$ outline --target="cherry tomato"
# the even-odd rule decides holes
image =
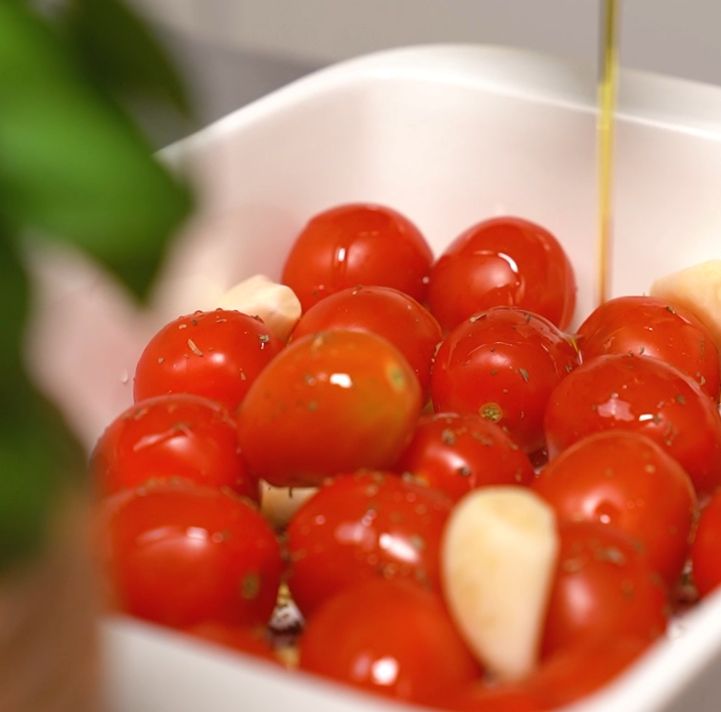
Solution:
[[[691,555],[693,575],[699,594],[704,597],[721,586],[721,490],[718,490],[702,512],[691,551]]]
[[[595,522],[560,523],[560,548],[557,567],[548,606],[542,648],[544,657],[585,642],[631,636],[651,641],[665,632],[668,614],[668,598],[665,586],[646,558],[628,537],[618,530]]]
[[[674,366],[695,380],[708,395],[717,401],[721,387],[721,369],[718,350],[709,331],[693,314],[682,308],[656,298],[645,296],[626,296],[607,301],[595,310],[582,324],[578,333],[578,341],[584,362],[601,355],[632,353],[659,358]]]
[[[304,311],[323,298],[342,289],[359,285],[371,285],[392,287],[408,294],[419,302],[424,302],[433,256],[431,250],[420,231],[403,215],[387,207],[369,204],[350,204],[331,208],[314,216],[295,240],[284,266],[282,281],[293,289],[301,302]]]
[[[163,327],[148,343],[138,362],[135,375],[134,392],[136,401],[159,395],[174,393],[191,393],[214,400],[224,405],[233,414],[253,381],[268,363],[282,349],[282,343],[274,337],[259,319],[234,311],[217,309],[209,312],[199,312],[179,318]]]
[[[471,317],[458,326],[443,343],[437,355],[432,374],[431,393],[436,411],[445,411],[477,414],[502,426],[525,452],[532,452],[543,447],[543,415],[552,390],[571,371],[578,365],[578,353],[561,332],[543,317],[515,308],[495,308]]]
[[[117,608],[138,617],[175,627],[185,628],[206,621],[238,625],[265,624],[274,607],[283,567],[279,546],[269,525],[251,505],[230,493],[180,480],[150,483],[134,490],[122,492],[104,501],[104,554],[113,602]]]
[[[534,472],[529,459],[500,427],[478,415],[438,414],[421,418],[410,443],[393,469],[401,473],[410,473],[417,480],[433,488],[441,490],[455,501],[471,490],[481,486],[499,484],[530,484],[534,477]]]
[[[300,661],[302,669],[396,698],[421,703],[433,700],[444,690],[451,690],[478,677],[481,671],[455,629],[440,599],[434,594],[406,582],[379,579],[368,581],[349,589],[328,601],[309,621],[300,642]]]
[[[597,521],[621,530],[641,544],[653,568],[671,585],[678,579],[686,560],[696,503],[695,493],[689,477],[677,462],[654,442],[639,433],[621,431],[603,431],[582,439],[563,452],[545,468],[534,484],[535,491],[551,504],[559,518],[566,521]]]
[[[290,344],[260,375],[247,394],[238,414],[239,439],[245,459],[254,472],[276,486],[317,485],[327,476],[364,467],[387,468],[394,463],[410,438],[421,406],[418,380],[402,354],[386,340],[370,332],[330,331],[303,337]]]
[[[296,339],[304,335],[328,330],[343,329],[376,333],[389,341],[405,356],[418,378],[423,393],[427,394],[429,385],[431,365],[436,349],[442,338],[440,327],[431,313],[411,297],[395,289],[387,287],[359,287],[346,289],[329,296],[313,306],[303,315],[293,331],[292,338]]]
[[[565,328],[569,323],[575,308],[576,284],[571,264],[557,239],[543,227],[523,219],[511,217],[501,217],[485,221],[471,227],[454,240],[431,270],[428,300],[431,310],[445,330],[451,330],[475,313],[497,306],[514,306],[540,314],[560,328]]]
[[[693,481],[697,494],[709,492],[721,483],[721,419],[714,403],[703,393],[695,382],[670,365],[656,359],[631,355],[612,355],[597,358],[579,368],[562,381],[550,397],[545,417],[545,426],[549,454],[552,459],[569,446],[587,435],[601,430],[620,429],[644,434],[659,444],[682,465]]]
[[[263,628],[253,628],[246,626],[232,626],[216,622],[206,622],[188,628],[184,631],[194,637],[232,651],[254,656],[278,664],[279,660],[274,653]]]
[[[141,401],[124,412],[108,427],[98,442],[91,458],[91,470],[96,488],[101,495],[107,495],[125,488],[133,488],[151,479],[181,477],[210,486],[229,487],[240,495],[259,502],[258,480],[246,471],[237,440],[236,425],[220,405],[201,397],[185,394],[176,394]]]
[[[524,682],[524,688],[537,701],[540,709],[553,710],[570,704],[598,690],[621,674],[639,658],[649,648],[649,640],[628,635],[600,640],[582,641],[578,644],[563,649],[542,663],[541,667]]]
[[[374,577],[406,578],[440,591],[439,570],[439,551],[441,534],[451,508],[451,502],[441,493],[405,480],[394,474],[377,472],[362,472],[339,476],[322,488],[296,512],[287,529],[287,542],[291,562],[288,581],[294,600],[304,614],[310,614],[325,600],[344,589]]]

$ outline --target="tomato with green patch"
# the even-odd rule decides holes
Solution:
[[[388,468],[395,462],[410,438],[421,407],[421,395],[418,380],[404,356],[389,342],[375,334],[349,331],[329,331],[304,336],[290,344],[260,375],[249,391],[238,413],[238,430],[241,449],[247,462],[254,473],[276,486],[316,486],[329,476],[362,468]]]

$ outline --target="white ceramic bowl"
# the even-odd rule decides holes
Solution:
[[[573,260],[579,285],[577,320],[592,308],[596,217],[594,74],[545,57],[497,48],[440,46],[398,50],[351,61],[312,75],[233,114],[164,152],[171,164],[194,170],[202,198],[202,209],[176,245],[160,281],[150,313],[138,314],[121,292],[75,255],[39,256],[35,269],[43,285],[31,350],[37,375],[66,407],[69,416],[89,445],[109,420],[130,401],[130,375],[144,339],[165,320],[197,308],[212,307],[215,296],[242,277],[261,272],[277,278],[290,241],[310,215],[335,203],[372,200],[394,206],[416,222],[437,252],[464,228],[488,216],[513,213],[542,223],[558,236]],[[617,146],[616,237],[613,264],[613,294],[643,293],[655,277],[721,253],[721,89],[631,72],[623,76]],[[348,712],[396,706],[297,675],[286,674],[136,623],[116,619],[104,627],[108,698],[113,712],[257,711]],[[716,711],[721,697],[721,597],[715,596],[681,621],[682,634],[661,644],[607,691],[578,705],[579,712]],[[92,326],[91,342],[62,315],[79,311]],[[61,343],[64,356],[49,364],[40,354]],[[93,356],[93,366],[77,375],[77,358]]]

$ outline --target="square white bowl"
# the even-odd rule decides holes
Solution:
[[[439,46],[391,51],[341,64],[299,81],[231,115],[164,152],[168,161],[195,174],[201,197],[201,210],[176,244],[160,280],[150,313],[138,314],[117,289],[74,255],[37,258],[36,270],[42,285],[40,318],[31,343],[32,362],[41,381],[67,408],[69,417],[90,445],[108,421],[130,402],[130,376],[143,341],[166,320],[198,308],[212,308],[216,297],[239,279],[260,272],[278,278],[285,253],[298,230],[313,213],[337,203],[357,201],[383,202],[401,211],[417,223],[437,253],[464,228],[493,215],[516,214],[543,224],[559,238],[572,258],[579,286],[577,321],[593,307],[596,220],[594,75],[551,58],[498,48]],[[644,293],[655,277],[721,254],[721,89],[649,75],[623,74],[617,140],[613,294]],[[112,620],[104,626],[108,700],[112,712],[259,711],[291,709],[297,712],[356,712],[397,706],[183,640],[172,633],[124,620]],[[574,708],[581,712],[717,711],[721,694],[721,596],[713,596],[674,627],[678,634],[660,644],[616,684]],[[79,309],[98,324],[94,348],[84,335],[63,330],[63,313]],[[64,357],[48,365],[41,355],[61,334]],[[95,354],[94,375],[76,374],[77,355]]]

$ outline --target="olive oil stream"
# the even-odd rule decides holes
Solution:
[[[602,0],[601,49],[600,74],[598,88],[598,126],[597,130],[598,172],[598,227],[597,250],[597,292],[596,299],[598,306],[607,300],[610,287],[610,268],[613,233],[613,188],[614,166],[613,156],[614,150],[614,119],[618,79],[618,30],[619,0]]]

